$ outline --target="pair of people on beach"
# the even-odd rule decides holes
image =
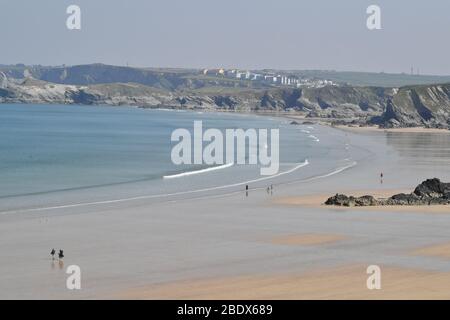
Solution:
[[[273,186],[271,183],[271,185],[267,187],[266,192],[267,190],[267,194],[271,194],[272,196],[273,192]],[[248,197],[249,186],[247,184],[245,188],[246,192],[246,196]]]
[[[63,250],[60,249],[58,253],[58,258],[60,259],[64,258],[64,254]],[[51,250],[51,254],[53,261],[55,257],[54,257],[56,253],[55,249],[54,248]]]

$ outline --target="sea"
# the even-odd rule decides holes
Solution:
[[[38,211],[45,208],[65,206],[81,206],[93,203],[111,203],[142,199],[165,200],[175,198],[192,198],[200,196],[211,196],[244,191],[247,185],[251,190],[311,179],[325,178],[357,165],[359,161],[368,156],[368,152],[351,146],[346,133],[312,123],[296,124],[286,118],[235,113],[148,109],[130,107],[18,104],[1,104],[0,109],[0,212]],[[202,121],[203,129],[216,128],[224,134],[226,129],[279,129],[279,171],[271,176],[261,176],[261,164],[185,164],[179,165],[172,163],[171,152],[177,142],[171,141],[171,136],[175,129],[186,129],[193,134],[194,121]]]

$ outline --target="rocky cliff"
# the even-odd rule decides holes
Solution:
[[[379,124],[384,127],[411,127],[418,126],[444,128],[449,128],[450,124],[450,83],[443,85],[439,85],[404,87],[397,90],[395,95],[387,101],[384,111],[380,117],[374,117],[371,121],[372,123]]]
[[[261,88],[227,87],[219,85],[211,85],[203,88],[170,90],[137,83],[114,83],[81,85],[54,83],[36,79],[29,76],[24,80],[10,79],[4,74],[0,74],[0,103],[39,103],[125,105],[154,108],[158,107],[215,110],[254,111],[286,111],[291,110],[299,112],[308,117],[322,118],[341,123],[351,123],[360,125],[375,124],[385,127],[406,127],[421,126],[439,128],[450,128],[450,84],[417,86],[396,88],[338,86],[328,86],[321,88]]]

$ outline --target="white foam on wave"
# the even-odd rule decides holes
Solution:
[[[175,109],[167,108],[157,108],[153,110],[162,111],[169,112],[173,112],[177,111]]]
[[[328,177],[335,175],[353,167],[357,165],[357,162],[355,161],[350,164],[336,169],[333,171],[326,174],[317,176],[304,180],[301,181],[303,182],[307,182],[311,181]]]
[[[201,174],[214,171],[225,169],[233,166],[235,164],[233,163],[229,163],[223,165],[207,168],[193,171],[189,171],[177,174],[171,175],[163,176],[163,179],[170,179],[184,177],[194,175]]]
[[[309,135],[308,137],[316,141],[316,142],[320,142],[320,141],[317,137],[313,135]]]

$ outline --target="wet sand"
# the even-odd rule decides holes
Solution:
[[[442,244],[437,244],[417,249],[413,251],[413,254],[418,255],[435,257],[447,259],[450,259],[450,243],[440,243]]]
[[[112,298],[128,299],[201,299],[209,300],[216,299],[240,299],[244,300],[273,299],[285,299],[289,300],[302,299],[313,299],[322,300],[345,299],[377,300],[390,299],[448,299],[450,295],[450,272],[433,272],[421,270],[380,266],[381,274],[381,288],[368,290],[366,283],[368,275],[366,266],[338,266],[334,269],[311,272],[300,275],[293,274],[220,278],[183,281],[133,289],[122,292],[112,296]]]
[[[96,299],[100,298],[155,299],[202,298],[247,299],[383,299],[450,298],[450,264],[445,256],[450,238],[450,214],[432,214],[438,207],[395,208],[385,207],[340,209],[319,205],[328,197],[336,193],[357,191],[385,197],[401,191],[409,192],[424,178],[438,176],[444,181],[450,181],[448,166],[449,155],[442,153],[449,139],[409,136],[406,141],[396,135],[385,136],[381,133],[371,137],[378,142],[370,146],[370,156],[359,161],[357,166],[328,177],[274,186],[274,196],[268,195],[265,190],[251,190],[246,198],[244,191],[220,195],[196,194],[194,198],[168,197],[163,200],[141,199],[126,202],[95,204],[87,206],[57,208],[30,213],[0,214],[0,299]],[[66,267],[78,264],[82,273],[82,290],[66,289]],[[382,290],[368,290],[366,267],[378,264],[382,269]],[[367,138],[349,133],[349,143],[356,148],[367,148]],[[63,249],[66,255],[62,265],[51,261],[50,248]],[[382,186],[378,178],[381,168],[387,175]],[[428,148],[416,150],[417,141],[422,141]]]
[[[279,245],[297,245],[312,246],[317,245],[334,243],[345,239],[345,237],[340,235],[326,234],[296,234],[292,235],[289,235],[276,237],[271,240],[271,243]]]

